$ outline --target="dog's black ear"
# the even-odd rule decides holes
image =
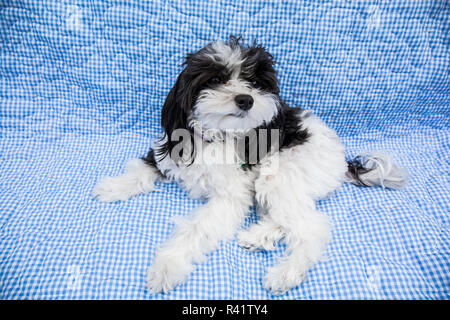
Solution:
[[[164,129],[166,134],[170,136],[175,129],[182,128],[187,128],[187,112],[188,108],[186,99],[183,97],[185,86],[186,86],[185,81],[185,69],[178,77],[176,82],[170,91],[163,105],[161,117],[161,124]]]
[[[247,73],[250,78],[252,76],[257,78],[260,83],[259,83],[265,90],[278,95],[279,93],[279,89],[277,77],[276,72],[274,67],[275,63],[274,57],[267,51],[265,47],[256,43],[256,40],[252,46],[248,47],[245,53],[247,57],[244,64],[243,69],[243,74]],[[246,69],[248,65],[250,68]]]
[[[193,100],[191,96],[192,94],[189,87],[189,81],[186,69],[181,72],[176,81],[176,82],[170,91],[163,105],[161,117],[161,124],[164,130],[166,141],[157,152],[158,156],[164,157],[168,155],[172,156],[172,151],[176,145],[181,142],[178,140],[173,140],[173,134],[176,129],[184,129],[188,132],[190,132],[188,125],[188,115],[192,106]],[[184,144],[193,141],[180,141]],[[177,156],[178,157],[183,157],[182,153]],[[191,148],[191,155],[193,151],[193,148]]]

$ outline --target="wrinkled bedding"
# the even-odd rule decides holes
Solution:
[[[449,139],[450,93],[450,5],[448,1],[343,1],[212,1],[174,0],[160,1],[2,0],[0,7],[0,299],[450,299]],[[329,198],[318,203],[318,208],[333,220],[333,236],[323,260],[308,273],[306,281],[284,295],[275,297],[263,289],[261,280],[267,268],[283,255],[285,248],[282,243],[272,252],[248,252],[239,247],[235,240],[224,242],[199,265],[186,283],[167,294],[150,295],[145,286],[145,275],[157,247],[169,237],[173,227],[172,217],[187,215],[203,202],[191,199],[174,183],[158,183],[155,192],[123,202],[101,203],[92,198],[92,188],[101,176],[121,174],[128,159],[145,155],[152,140],[161,134],[159,119],[162,104],[182,67],[183,56],[212,40],[225,39],[231,34],[242,35],[249,43],[255,39],[266,46],[276,58],[282,96],[291,105],[313,110],[343,138],[349,158],[364,150],[384,150],[409,172],[409,185],[403,189],[362,188],[347,184]],[[253,211],[243,223],[244,228],[257,220]]]

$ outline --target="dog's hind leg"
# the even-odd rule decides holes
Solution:
[[[260,204],[265,206],[267,218],[262,226],[256,225],[249,230],[257,231],[255,235],[247,234],[242,239],[259,239],[271,239],[282,234],[287,247],[286,254],[276,265],[269,269],[263,282],[264,287],[273,294],[282,294],[300,284],[303,280],[307,271],[319,260],[330,238],[330,225],[326,216],[315,209],[315,201],[308,193],[308,185],[302,182],[301,176],[292,175],[292,171],[280,169],[270,180],[263,176],[259,177],[255,183],[256,199]],[[262,230],[269,233],[265,235],[261,234]]]
[[[284,240],[287,246],[286,255],[280,259],[277,264],[269,269],[263,281],[263,285],[267,290],[276,295],[282,294],[300,284],[305,278],[306,272],[316,264],[320,259],[330,238],[330,225],[326,216],[318,211],[314,207],[314,200],[305,201],[301,206],[299,202],[295,207],[290,205],[277,207],[272,208],[270,214],[275,223],[279,224],[285,233]]]
[[[287,255],[280,260],[278,264],[269,269],[263,283],[265,288],[275,294],[280,294],[300,284],[304,278],[306,273],[320,258],[331,236],[330,225],[327,216],[315,209],[315,201],[323,198],[341,186],[347,169],[344,147],[334,131],[329,128],[315,116],[307,114],[302,120],[302,127],[307,129],[310,134],[309,138],[304,144],[287,149],[263,160],[262,169],[266,166],[269,170],[262,171],[255,183],[255,197],[259,204],[265,208],[273,223],[280,226],[284,234],[284,241],[287,247]]]
[[[94,197],[100,201],[105,202],[111,202],[123,200],[126,200],[134,196],[152,191],[156,180],[161,177],[161,175],[154,162],[148,157],[152,155],[152,150],[147,157],[142,159],[133,159],[129,161],[126,168],[126,172],[122,175],[114,177],[105,177],[94,187],[93,192]]]

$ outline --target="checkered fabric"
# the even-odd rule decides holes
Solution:
[[[450,93],[450,3],[445,0],[286,1],[244,0],[168,0],[164,1],[118,0],[1,0],[0,9],[0,299],[429,299],[450,299],[449,139]],[[289,104],[313,110],[343,138],[349,158],[364,150],[385,150],[410,173],[410,183],[405,189],[398,191],[344,185],[342,189],[317,205],[334,221],[333,236],[324,259],[309,272],[304,283],[282,296],[274,297],[263,289],[261,280],[266,271],[286,250],[282,244],[273,252],[248,252],[238,246],[235,240],[224,242],[197,267],[186,283],[167,294],[150,295],[145,286],[145,276],[157,247],[169,237],[173,228],[172,217],[187,215],[202,202],[190,199],[175,183],[159,183],[153,193],[116,203],[101,203],[92,198],[91,190],[101,176],[121,174],[127,160],[147,154],[151,140],[161,133],[159,122],[162,103],[180,71],[184,55],[216,39],[227,39],[229,34],[242,35],[248,43],[254,40],[265,45],[276,58],[282,95]],[[244,228],[257,220],[254,212],[243,223]]]

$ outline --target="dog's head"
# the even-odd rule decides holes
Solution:
[[[272,55],[266,51],[264,47],[254,44],[250,46],[246,46],[237,38],[231,36],[228,42],[219,41],[208,44],[197,52],[187,55],[184,68],[170,92],[164,104],[162,112],[162,125],[168,137],[176,129],[192,129],[194,123],[200,123],[203,130],[226,130],[233,129],[246,130],[255,128],[271,121],[278,111],[280,102],[278,84]]]

